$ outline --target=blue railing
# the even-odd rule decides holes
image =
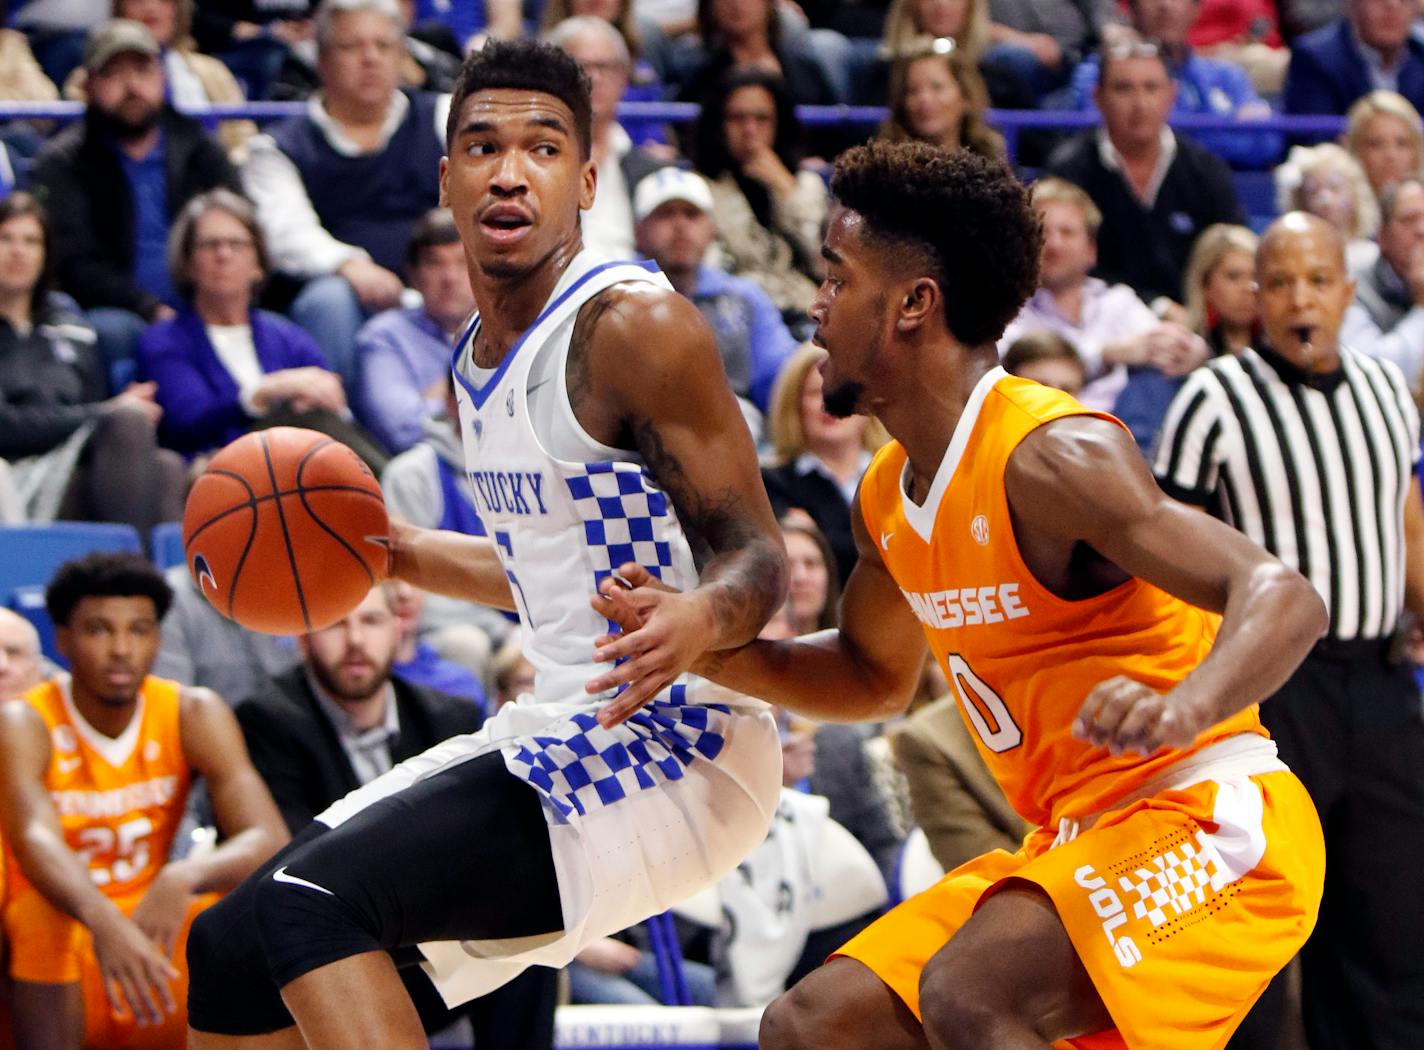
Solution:
[[[1335,138],[1344,130],[1344,118],[1336,116],[1275,116],[1247,122],[1229,117],[1207,116],[1183,116],[1172,120],[1173,127],[1184,131],[1249,130],[1277,132],[1293,137],[1317,139]],[[1011,157],[1017,154],[1018,135],[1025,130],[1072,130],[1098,125],[1098,113],[1090,111],[989,110],[987,121],[1005,135]],[[239,104],[222,104],[186,110],[189,114],[210,123],[223,119],[251,119],[262,123],[304,112],[305,102],[254,102]],[[798,115],[807,125],[873,127],[883,121],[887,112],[882,106],[798,106]],[[627,102],[619,105],[620,116],[659,120],[672,124],[688,124],[696,118],[700,107],[690,103],[654,102]],[[0,119],[32,119],[73,120],[83,114],[83,104],[72,102],[48,103],[0,102]]]

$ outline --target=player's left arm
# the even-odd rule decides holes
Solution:
[[[590,305],[579,325],[587,330],[588,347],[580,354],[588,375],[570,378],[571,399],[579,398],[578,389],[606,392],[628,442],[640,452],[653,476],[669,495],[687,534],[700,570],[700,585],[684,594],[647,590],[639,596],[647,604],[642,626],[622,639],[634,676],[620,700],[626,705],[648,701],[705,651],[734,648],[753,639],[785,598],[787,574],[783,543],[761,480],[754,443],[725,376],[712,333],[695,305],[676,293],[634,285],[612,289]]]
[[[223,841],[212,850],[165,864],[131,918],[166,952],[171,953],[193,896],[230,890],[288,841],[289,833],[265,785],[251,763],[237,720],[224,701],[208,689],[185,688],[181,699],[180,728],[184,757],[195,774],[203,776]]]
[[[1325,630],[1329,619],[1323,603],[1309,582],[1232,528],[1166,496],[1155,484],[1137,447],[1124,428],[1104,420],[1079,415],[1042,426],[1022,442],[1005,471],[1005,483],[1016,526],[1023,534],[1054,537],[1068,547],[1081,541],[1126,572],[1147,581],[1192,604],[1222,614],[1220,630],[1210,654],[1166,696],[1123,676],[1100,684],[1087,696],[1074,725],[1076,735],[1112,750],[1149,753],[1164,745],[1187,746],[1206,728],[1275,693]]]

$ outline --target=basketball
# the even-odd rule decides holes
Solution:
[[[347,446],[323,434],[295,427],[279,427],[246,434],[215,454],[189,494],[183,520],[183,542],[187,566],[202,595],[224,616],[250,629],[271,634],[296,634],[322,629],[346,616],[386,574],[389,523],[381,490],[369,467]]]

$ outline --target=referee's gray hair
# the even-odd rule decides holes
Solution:
[[[631,69],[632,62],[628,47],[622,35],[614,25],[602,18],[590,15],[570,16],[559,22],[542,36],[544,41],[566,50],[566,44],[575,37],[586,32],[602,35],[616,51],[625,69]]]
[[[314,15],[314,32],[318,53],[324,51],[329,42],[335,17],[339,14],[362,11],[370,11],[390,18],[396,28],[398,36],[403,40],[405,36],[405,21],[396,0],[322,0]]]

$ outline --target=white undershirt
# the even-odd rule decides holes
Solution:
[[[206,332],[217,356],[238,387],[240,403],[250,416],[256,415],[251,406],[251,396],[263,380],[264,372],[258,358],[250,325],[225,326],[217,325],[207,325]]]

